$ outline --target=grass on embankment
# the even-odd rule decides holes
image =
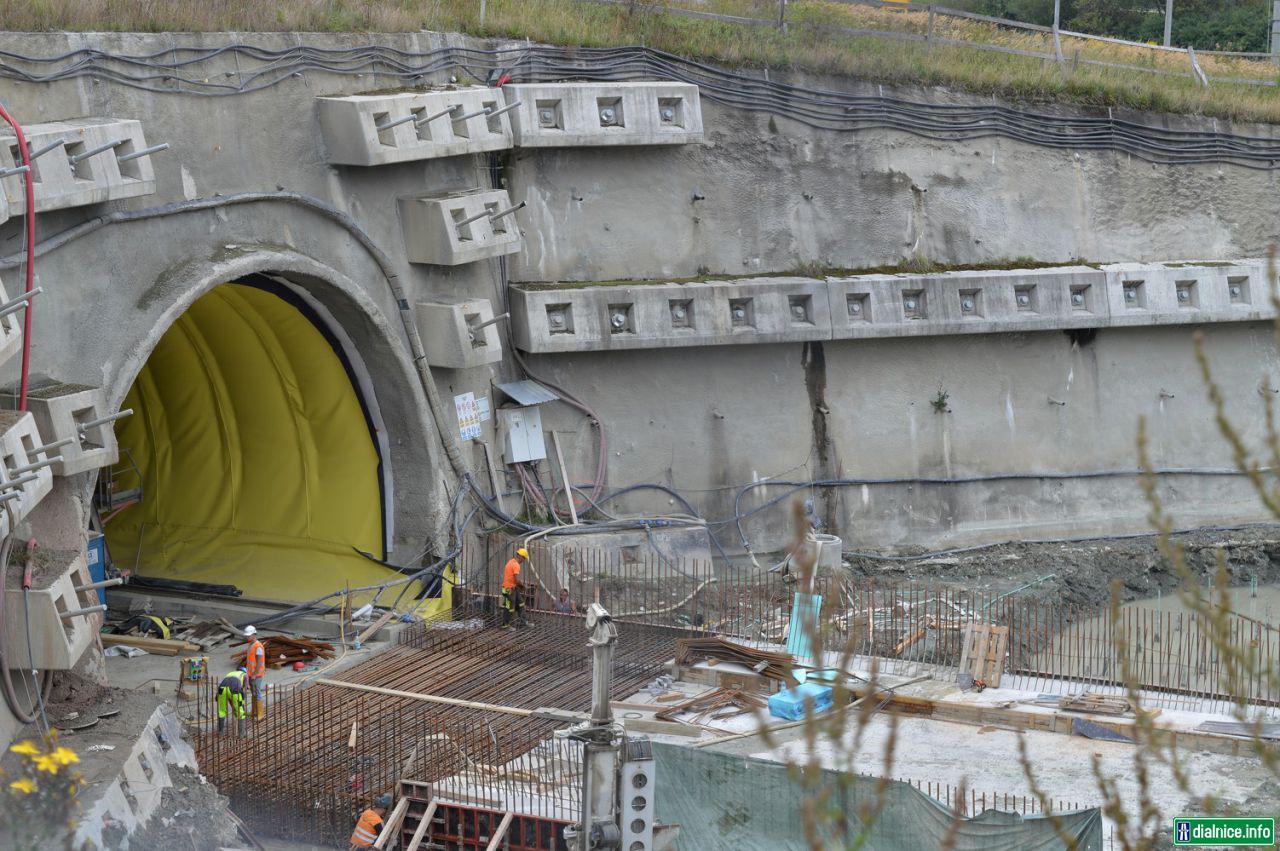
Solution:
[[[831,29],[845,27],[925,33],[928,15],[815,0],[788,0],[788,30],[672,16],[573,0],[488,0],[484,26],[479,21],[480,0],[175,0],[0,0],[0,25],[11,31],[300,31],[345,32],[459,31],[479,36],[522,38],[552,44],[598,46],[640,44],[725,66],[764,67],[853,76],[878,82],[942,86],[1037,102],[1064,102],[1280,123],[1280,88],[1216,82],[1207,90],[1190,79],[1072,62],[1078,58],[1140,66],[1155,71],[1187,73],[1187,55],[1064,37],[1063,51],[1072,69],[1034,58],[966,48],[871,37],[855,37]],[[1004,29],[986,23],[936,17],[935,36],[1052,54],[1052,39],[1046,34]],[[674,0],[666,5],[760,18],[777,16],[777,0]],[[1209,75],[1276,80],[1276,67],[1265,61],[1203,56],[1200,64]]]

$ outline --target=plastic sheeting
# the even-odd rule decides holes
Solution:
[[[136,413],[116,426],[123,459],[114,471],[118,491],[133,488],[142,476],[143,501],[120,511],[105,526],[112,557],[120,568],[136,565],[139,575],[238,585],[248,596],[297,601],[311,599],[338,589],[382,582],[399,574],[352,551],[354,547],[380,556],[383,544],[379,459],[359,397],[335,348],[301,308],[281,294],[247,284],[225,284],[202,296],[163,336],[123,402]]]
[[[879,808],[869,824],[863,820],[859,805],[875,801],[878,779],[823,770],[803,777],[785,764],[676,745],[653,742],[656,776],[655,802],[657,822],[680,824],[679,845],[704,851],[807,851],[812,847],[804,831],[806,798],[812,803],[826,794],[824,819],[814,821],[824,825],[847,824],[843,836],[830,829],[817,833],[819,848],[852,847],[859,840],[866,851],[917,851],[940,848],[953,824],[953,812],[905,782],[888,782]],[[957,851],[1049,851],[1067,848],[1048,818],[989,810],[960,822],[949,846]],[[1080,851],[1102,851],[1102,812],[1092,809],[1055,815],[1065,833],[1077,840]]]

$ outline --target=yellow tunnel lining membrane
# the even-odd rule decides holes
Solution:
[[[118,490],[133,489],[141,476],[143,499],[108,520],[105,529],[113,561],[144,576],[237,585],[247,596],[290,601],[306,601],[340,589],[384,582],[400,574],[359,555],[352,547],[374,554],[382,552],[383,523],[379,459],[361,403],[340,356],[310,318],[283,297],[255,285],[222,284],[197,300],[162,337],[122,403],[136,413],[116,425],[122,460],[112,472]],[[448,582],[440,598],[422,599],[423,608],[448,610]],[[418,590],[417,583],[404,598],[406,607]]]

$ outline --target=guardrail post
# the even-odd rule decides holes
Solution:
[[[1188,45],[1187,51],[1193,74],[1198,83],[1206,87],[1210,86],[1209,79],[1198,63],[1195,54],[1194,48]]]
[[[926,42],[932,42],[934,36],[935,18],[935,7],[931,4],[928,8],[928,27],[926,35]]]
[[[779,0],[779,6],[778,27],[785,32],[786,30],[786,22],[785,18],[786,8],[786,0]]]

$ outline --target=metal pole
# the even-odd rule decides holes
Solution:
[[[1166,0],[1166,6],[1164,26],[1163,45],[1167,47],[1171,46],[1171,40],[1173,13],[1173,4],[1174,0]]]
[[[1274,61],[1280,58],[1280,0],[1273,0],[1270,30],[1270,51]]]

